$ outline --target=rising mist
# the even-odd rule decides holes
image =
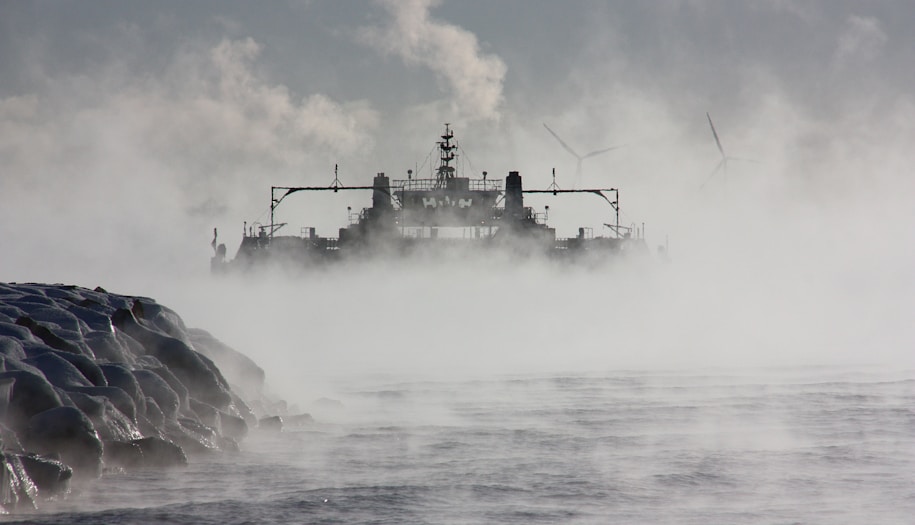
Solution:
[[[0,240],[0,278],[10,281],[64,282],[153,297],[262,363],[279,394],[301,402],[317,396],[322,379],[368,373],[464,374],[633,368],[883,364],[912,368],[913,253],[909,245],[915,221],[911,205],[915,105],[904,68],[911,37],[898,24],[913,13],[907,3],[882,3],[869,14],[826,2],[798,6],[782,2],[750,7],[674,2],[649,6],[584,3],[569,7],[538,6],[515,18],[518,6],[380,2],[360,5],[306,4],[272,13],[250,13],[241,5],[165,6],[155,14],[122,6],[91,22],[98,5],[6,5],[0,102]],[[597,268],[560,267],[540,261],[476,261],[355,264],[291,280],[280,275],[216,279],[207,274],[213,226],[233,257],[244,223],[265,222],[270,185],[331,184],[335,164],[345,185],[366,184],[377,171],[399,178],[424,164],[445,121],[452,123],[461,145],[461,167],[471,173],[521,171],[526,188],[546,188],[555,167],[559,186],[619,187],[624,223],[645,227],[650,246],[670,246],[671,262],[619,261]],[[367,207],[369,197],[353,194],[284,202],[282,220],[330,235],[346,221],[345,207]],[[548,206],[560,236],[610,221],[610,208],[596,200],[529,199],[529,206]],[[626,144],[584,163],[580,182],[573,180],[577,161],[542,127],[545,121],[579,152]],[[711,173],[721,159],[705,114],[710,112],[726,154],[755,162],[729,161],[728,172]],[[302,23],[273,34],[260,28],[274,18],[296,18]],[[65,13],[74,14],[72,29],[59,30]]]

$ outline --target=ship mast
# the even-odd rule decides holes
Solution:
[[[448,180],[455,178],[455,169],[450,163],[455,160],[456,156],[454,150],[458,147],[451,142],[454,136],[449,123],[445,123],[445,132],[441,137],[443,140],[439,142],[440,156],[440,164],[437,170],[436,178],[438,187],[445,187]]]

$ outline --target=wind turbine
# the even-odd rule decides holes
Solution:
[[[584,155],[580,155],[565,142],[545,123],[542,123],[547,130],[562,146],[566,150],[570,153],[577,159],[576,178],[576,186],[581,179],[582,169],[582,164],[583,160],[602,154],[621,147],[621,145],[613,146],[588,153]]]
[[[724,150],[717,132],[709,113],[707,111],[707,118],[718,149],[721,155],[721,159],[700,188],[704,188],[719,172],[722,172],[726,183],[728,174],[728,161],[733,160],[748,162],[758,162],[754,160],[737,157],[732,157],[727,155]]]

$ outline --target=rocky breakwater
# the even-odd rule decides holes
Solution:
[[[148,298],[127,296],[73,286],[0,283],[0,512],[36,507],[42,499],[69,493],[71,482],[95,478],[110,470],[186,465],[188,455],[237,449],[239,442],[261,417],[272,417],[263,395],[264,372],[249,359],[201,330],[187,328],[178,314]]]

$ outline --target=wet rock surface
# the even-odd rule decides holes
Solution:
[[[282,405],[264,400],[264,372],[253,361],[200,329],[189,329],[175,312],[151,299],[63,285],[0,283],[0,513],[35,508],[42,498],[67,496],[71,480],[80,482],[104,475],[105,471],[184,466],[194,454],[237,450],[239,441],[260,424],[274,431],[282,429],[282,419],[262,407]]]

